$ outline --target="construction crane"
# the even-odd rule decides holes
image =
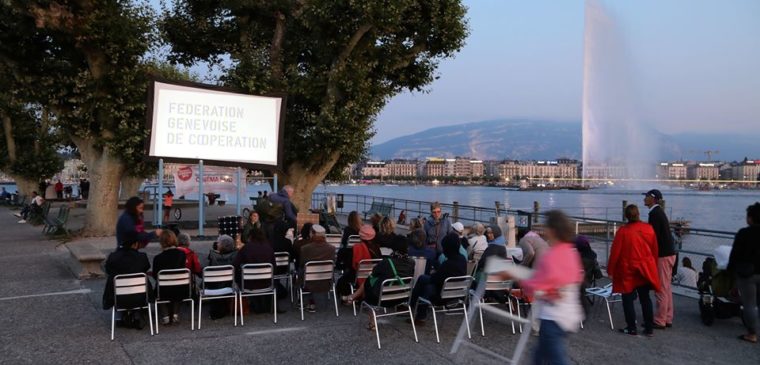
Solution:
[[[708,151],[704,151],[704,153],[707,157],[707,162],[712,161],[713,154],[718,154],[721,152],[718,150],[706,150]]]

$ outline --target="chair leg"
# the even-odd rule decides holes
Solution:
[[[439,333],[438,328],[437,322],[437,318],[435,306],[431,305],[430,307],[432,311],[433,314],[434,326],[435,331],[436,335],[436,342],[439,343],[440,343]]]
[[[353,314],[356,318],[357,314],[356,305],[355,301],[352,301],[353,313]],[[354,290],[353,285],[350,285],[351,296],[353,296],[354,292]]]
[[[334,305],[335,309],[336,317],[339,317],[339,313],[337,299],[337,294],[336,289],[334,284],[332,288],[332,289]]]
[[[409,307],[408,310],[410,317],[412,327],[415,340],[415,342],[419,342],[416,330],[416,325],[415,327],[414,318],[411,309],[411,307]],[[379,344],[379,334],[378,336],[378,346]],[[377,328],[377,323],[376,325],[376,330]]]
[[[511,328],[513,336],[516,333],[514,320],[510,320],[511,324]],[[510,315],[513,315],[512,304],[511,300],[510,300],[507,305]]]
[[[471,335],[470,327],[467,310],[466,303],[463,302],[463,311],[466,327],[467,325],[467,330],[468,338],[470,339],[472,338]]]
[[[483,299],[480,299],[480,301],[478,305],[479,315],[481,330],[481,334],[483,337],[485,336],[484,327],[483,315],[482,306],[485,305]],[[514,323],[513,325],[513,335],[514,333]],[[510,311],[511,313],[511,308]]]
[[[236,328],[238,321],[238,312],[236,311],[234,311],[234,325]],[[236,309],[239,302],[238,301],[238,295],[235,295],[233,298],[233,299],[235,307]],[[241,306],[242,308],[242,305]]]
[[[375,330],[378,347],[378,349],[382,349],[381,348],[379,333],[379,325],[377,322],[376,318],[376,314],[374,308],[372,308],[371,311],[372,311],[374,328]],[[413,319],[412,321],[412,326],[414,326]]]
[[[196,327],[200,330],[201,329],[202,313],[202,296],[199,296],[198,316],[198,327]]]
[[[112,311],[111,326],[111,341],[115,340],[114,339],[115,321],[115,314],[116,312],[115,307],[116,306],[112,307]]]
[[[518,299],[516,299],[517,305],[517,313],[518,317],[522,317],[521,313],[520,304],[520,300]],[[523,333],[523,328],[522,323],[520,323],[518,324],[519,332],[522,333]]]
[[[148,309],[149,323],[149,327],[151,336],[155,335],[154,334],[153,325],[154,324],[153,322],[152,311],[150,303],[148,303]]]
[[[191,297],[190,301],[191,303],[191,331],[194,331],[194,316],[195,318],[194,311],[194,301]]]
[[[156,314],[155,317],[155,333],[158,334],[159,334],[159,322],[158,301],[154,302],[154,313]]]
[[[244,313],[243,306],[242,302],[243,302],[242,298],[243,298],[242,294],[239,295],[240,300],[238,301],[240,314],[240,320],[241,326],[244,326]],[[238,310],[238,308],[236,305],[236,310]]]
[[[605,298],[606,305],[611,329],[614,330],[614,326],[611,314],[610,304],[607,298]]]
[[[299,299],[301,319],[303,322],[304,318],[304,312],[303,295],[303,291],[300,287],[299,290]]]
[[[274,312],[273,310],[274,316],[274,322],[276,325],[277,321],[277,295],[276,288],[275,288],[272,295],[273,299],[273,304]]]

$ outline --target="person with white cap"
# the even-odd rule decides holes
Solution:
[[[448,235],[455,235],[459,244],[458,250],[460,254],[466,259],[468,258],[467,247],[470,245],[464,233],[464,225],[460,222],[456,222],[452,224],[452,231]],[[448,259],[447,255],[443,254],[439,256],[439,262],[442,263]]]
[[[335,260],[335,255],[336,251],[333,246],[326,242],[326,231],[324,227],[318,224],[311,226],[311,242],[301,247],[300,253],[301,271],[302,273],[306,263],[312,261]],[[308,291],[315,293],[319,293],[326,292],[332,289],[329,282],[318,282],[309,285]],[[306,309],[310,312],[316,312],[316,306],[312,297],[310,303]]]

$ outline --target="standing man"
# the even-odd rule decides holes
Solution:
[[[424,228],[426,234],[428,247],[435,248],[437,254],[442,254],[442,248],[441,244],[444,237],[453,230],[451,223],[447,217],[443,217],[441,205],[438,201],[431,204],[431,216],[425,221]]]
[[[673,238],[669,221],[664,210],[660,205],[663,198],[662,193],[656,188],[645,193],[644,203],[649,209],[648,222],[653,228],[657,239],[658,247],[658,252],[657,267],[660,284],[660,290],[655,293],[657,310],[654,319],[654,329],[663,329],[672,327],[673,318],[672,277],[673,267],[675,263],[675,251]]]
[[[59,178],[57,182],[54,186],[54,189],[56,194],[56,198],[60,200],[64,199],[63,198],[63,193],[64,187]]]

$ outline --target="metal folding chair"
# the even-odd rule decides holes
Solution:
[[[605,302],[609,320],[611,329],[614,330],[614,325],[611,313],[611,303],[613,304],[616,302],[622,302],[622,295],[619,293],[613,293],[612,289],[612,285],[611,283],[601,287],[586,288],[586,296],[590,296],[592,299],[597,298],[602,298]]]
[[[293,285],[293,273],[291,267],[290,256],[288,252],[274,252],[275,260],[275,271],[278,271],[279,269],[286,268],[286,272],[279,274],[274,274],[273,279],[278,282],[282,279],[287,279],[287,287],[290,294],[291,304],[294,300]]]
[[[379,330],[379,324],[376,318],[398,315],[409,315],[414,335],[415,342],[419,342],[414,322],[411,306],[407,304],[407,310],[403,311],[395,311],[387,314],[388,309],[395,309],[399,301],[404,301],[408,304],[411,298],[412,290],[412,277],[403,277],[400,284],[398,278],[385,279],[381,284],[381,290],[377,305],[370,304],[362,300],[361,308],[367,307],[373,315],[373,320],[379,350],[381,348]],[[382,310],[384,314],[376,314]]]
[[[332,292],[336,316],[339,316],[334,277],[333,273],[334,269],[334,262],[330,260],[322,260],[320,261],[314,261],[306,262],[304,268],[303,279],[299,289],[299,300],[301,316],[301,320],[304,321],[304,307],[303,294],[312,294],[312,291],[306,291],[309,282],[328,282],[331,288],[328,291],[328,299],[331,291]]]
[[[484,283],[482,283],[484,291],[497,292],[503,292],[509,300],[510,295],[511,297],[510,291],[512,287],[512,282],[503,280],[495,275],[487,275]],[[485,337],[483,314],[483,310],[484,306],[491,306],[500,304],[498,303],[486,303],[482,295],[478,297],[478,308],[481,331],[481,335]],[[513,315],[511,304],[508,301],[507,306],[509,314]],[[512,334],[516,334],[514,321],[511,320]],[[517,317],[521,317],[519,313]]]
[[[357,235],[350,235],[348,238],[348,240],[347,247],[350,248],[357,244],[361,241],[359,236]]]
[[[381,259],[366,259],[360,261],[356,275],[355,281],[350,284],[351,295],[358,289],[358,283],[360,279],[367,279],[376,265],[383,260]],[[354,316],[357,316],[356,303],[352,301],[353,312]]]
[[[194,301],[192,297],[192,274],[188,268],[181,269],[161,270],[157,275],[156,299],[154,303],[155,323],[156,334],[159,334],[159,316],[158,305],[171,302],[163,297],[161,292],[163,287],[165,294],[167,289],[171,290],[182,291],[183,295],[172,300],[180,300],[183,302],[189,301],[191,304],[191,331],[194,330]],[[186,287],[185,291],[182,287]]]
[[[325,234],[326,242],[332,245],[336,250],[340,248],[342,238],[341,234]]]
[[[114,278],[114,306],[112,307],[111,330],[111,341],[114,341],[115,323],[115,316],[117,311],[126,311],[144,309],[148,310],[150,334],[154,336],[152,310],[149,295],[149,283],[146,274],[142,273],[128,274],[116,275]],[[140,305],[136,306],[129,305],[125,306],[120,304],[120,296],[124,302],[127,296],[136,299],[141,296]]]
[[[447,313],[461,311],[464,317],[466,323],[468,338],[471,338],[469,323],[467,316],[467,307],[466,302],[468,298],[473,279],[471,276],[460,276],[446,278],[440,293],[440,301],[434,303],[428,299],[420,297],[415,305],[416,306],[421,302],[428,304],[433,313],[433,317],[437,343],[440,343],[439,333],[437,321],[437,312]],[[448,308],[447,304],[457,301],[456,305],[461,304],[461,308]]]
[[[260,296],[272,296],[274,318],[273,322],[277,324],[277,296],[276,289],[274,285],[273,266],[269,263],[262,263],[258,264],[246,264],[241,267],[242,275],[241,288],[239,288],[239,297],[241,326],[245,325],[244,324],[243,297]],[[246,283],[253,281],[262,281],[265,280],[269,282],[269,286],[264,288],[256,289],[246,289]]]
[[[202,304],[204,300],[216,300],[232,298],[234,302],[234,308],[238,308],[238,294],[234,279],[235,271],[233,265],[220,265],[218,266],[208,266],[203,269],[203,279],[198,295],[199,306],[198,325],[198,329],[201,329],[202,315]],[[234,326],[237,326],[237,310],[234,310]],[[213,283],[218,288],[207,288],[208,283]]]

